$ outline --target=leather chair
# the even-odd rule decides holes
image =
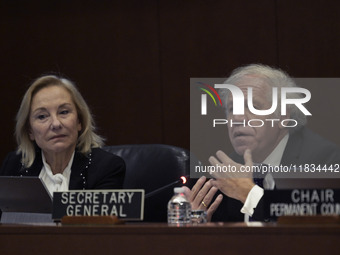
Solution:
[[[126,164],[126,174],[123,189],[144,189],[146,195],[144,207],[144,221],[149,222],[167,222],[167,204],[173,194],[173,188],[177,186],[182,186],[183,184],[180,177],[185,176],[189,177],[190,173],[190,156],[189,151],[178,147],[160,144],[135,144],[131,145],[127,145],[107,146],[103,148],[105,150],[123,158]],[[152,192],[162,187],[166,188],[159,192]],[[173,183],[177,181],[179,183]]]

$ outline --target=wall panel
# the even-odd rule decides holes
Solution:
[[[308,78],[321,77],[327,78],[334,77],[340,78],[340,21],[339,17],[340,13],[340,2],[336,1],[284,1],[278,0],[278,59],[280,66],[294,77]],[[309,105],[309,109],[313,115],[308,121],[308,126],[315,131],[328,139],[340,144],[340,137],[338,133],[340,122],[338,111],[340,107],[339,98],[339,90],[340,84],[325,87],[325,83],[317,85],[307,85],[313,95]]]
[[[181,1],[160,1],[160,25],[161,65],[162,80],[164,131],[166,143],[177,143],[184,147],[188,147],[190,134],[189,133],[189,86],[190,78],[197,77],[225,77],[236,67],[252,63],[263,63],[276,66],[275,4],[272,0],[258,2],[240,1]],[[228,150],[229,146],[226,132],[222,130],[209,135],[209,139],[215,140],[219,147],[207,148],[211,155],[221,148]],[[194,142],[195,146],[200,146]]]
[[[329,0],[321,2],[316,0],[291,1],[271,0],[252,1],[242,0],[182,1],[178,0],[82,1],[33,1],[21,2],[5,0],[0,2],[0,51],[1,83],[0,104],[2,116],[0,159],[9,151],[16,149],[13,137],[14,118],[22,96],[28,84],[35,78],[43,73],[52,71],[66,75],[76,82],[95,114],[100,133],[107,138],[107,144],[141,143],[166,143],[189,148],[190,129],[189,124],[189,77],[225,77],[236,67],[252,63],[262,63],[280,67],[296,77],[339,77],[340,39],[339,3]],[[321,121],[309,123],[315,130],[325,133],[337,131],[339,124],[329,125],[326,130],[324,124],[334,112],[325,114],[320,110],[317,103],[311,106],[312,112],[325,118]],[[218,132],[211,138],[220,141],[221,148],[228,147],[226,132]],[[337,100],[336,93],[325,92],[320,102]],[[210,148],[212,154],[216,148]]]
[[[0,150],[0,159],[8,152],[16,147],[12,135],[14,127],[14,117],[26,87],[32,80],[43,73],[52,71],[63,74],[74,80],[92,109],[99,127],[99,133],[106,137],[108,144],[143,143],[162,143],[160,88],[157,1],[135,1],[95,1],[91,3],[82,1],[40,1],[24,3],[20,5],[15,1],[6,1],[1,3],[0,47],[2,56],[0,62],[2,77],[2,92],[0,96],[0,104],[6,125],[2,127],[1,140],[3,145]]]

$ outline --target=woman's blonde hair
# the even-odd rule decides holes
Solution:
[[[29,119],[32,100],[35,94],[42,89],[51,86],[60,86],[66,89],[70,94],[74,104],[75,104],[79,120],[82,128],[78,135],[77,150],[85,155],[91,152],[91,147],[101,147],[104,143],[104,139],[95,133],[96,127],[90,110],[84,99],[74,84],[70,80],[52,75],[46,75],[35,80],[25,93],[16,117],[16,125],[15,134],[18,146],[17,152],[22,154],[22,163],[26,168],[31,166],[33,163],[36,155],[35,142],[31,140],[29,136],[30,124]]]

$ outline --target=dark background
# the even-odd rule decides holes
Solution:
[[[107,144],[162,143],[174,145],[190,149],[189,100],[189,77],[225,77],[236,67],[251,63],[261,63],[282,68],[294,77],[340,77],[340,2],[329,0],[260,0],[256,1],[242,0],[184,0],[59,1],[35,1],[1,0],[0,5],[0,45],[1,89],[0,97],[1,121],[1,136],[0,161],[4,158],[7,152],[16,149],[13,133],[15,123],[14,119],[24,92],[32,80],[45,73],[54,72],[68,77],[76,83],[93,111],[101,135],[107,138]],[[328,103],[338,99],[338,93],[326,93],[320,88],[318,93],[325,98],[309,108],[313,114],[320,114],[318,104],[329,105],[329,112],[335,117],[324,122],[309,123],[314,129],[328,138],[338,131],[338,112]]]

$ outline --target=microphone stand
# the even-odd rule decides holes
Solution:
[[[183,181],[180,177],[180,179],[166,185],[153,191],[148,193],[148,194],[145,195],[145,198],[148,198],[159,193],[167,188],[168,188],[172,186],[181,182],[183,182]],[[190,175],[187,175],[183,177],[187,178],[190,177],[188,176]]]

